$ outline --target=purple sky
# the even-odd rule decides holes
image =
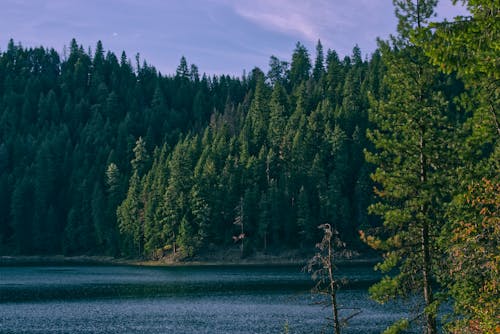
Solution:
[[[257,66],[266,71],[270,56],[274,55],[283,60],[289,60],[297,40],[306,45],[313,58],[316,41],[321,38],[325,51],[329,48],[336,50],[340,56],[349,55],[354,45],[359,44],[363,54],[370,54],[376,47],[376,37],[385,38],[397,28],[391,0],[2,0],[0,14],[0,50],[5,50],[8,40],[12,38],[24,46],[39,46],[52,47],[61,52],[73,37],[86,48],[94,49],[96,42],[101,39],[105,49],[120,54],[123,49],[132,60],[137,52],[149,63],[165,74],[174,73],[182,54],[191,63],[197,64],[201,73],[241,75],[244,70],[248,71]],[[439,16],[449,18],[466,13],[463,9],[452,5],[450,0],[441,0],[437,11]]]

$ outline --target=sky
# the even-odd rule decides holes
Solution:
[[[369,55],[376,49],[376,37],[386,38],[395,32],[397,23],[391,0],[0,0],[0,50],[5,50],[10,38],[25,47],[43,46],[54,49],[61,53],[74,37],[86,49],[94,50],[98,40],[102,41],[105,50],[109,50],[120,56],[123,50],[131,60],[139,52],[140,58],[164,74],[174,74],[181,57],[185,56],[189,64],[196,64],[201,73],[239,76],[257,66],[267,72],[270,55],[289,61],[297,42],[305,44],[314,60],[316,42],[321,39],[324,50],[333,49],[342,57],[350,54],[356,44],[360,47],[363,55]],[[449,18],[467,13],[464,9],[451,4],[451,0],[441,0],[437,10],[438,18]]]

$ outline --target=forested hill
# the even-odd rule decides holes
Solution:
[[[151,255],[154,250],[174,243],[190,253],[207,247],[233,244],[232,236],[242,229],[232,223],[240,216],[249,249],[300,247],[310,247],[315,243],[316,227],[320,222],[333,221],[348,242],[355,244],[357,227],[369,223],[365,211],[371,195],[367,167],[363,164],[362,149],[366,146],[364,135],[367,124],[367,92],[377,94],[381,74],[380,57],[376,53],[370,62],[362,60],[360,50],[356,48],[352,57],[340,60],[334,51],[328,51],[325,59],[320,43],[313,67],[307,50],[298,43],[290,64],[272,57],[268,74],[256,68],[244,78],[199,75],[197,67],[182,59],[175,75],[165,76],[137,58],[133,66],[125,54],[120,57],[105,51],[100,41],[92,55],[72,40],[67,58],[44,48],[25,49],[11,41],[0,57],[0,248],[2,253],[32,254],[37,253]]]
[[[116,208],[125,197],[132,172],[130,163],[134,156],[133,149],[138,138],[142,137],[146,144],[145,149],[152,154],[155,147],[174,147],[182,134],[202,132],[214,112],[222,113],[226,105],[240,105],[253,83],[251,79],[236,80],[226,76],[208,78],[199,76],[196,66],[188,66],[183,58],[175,76],[163,76],[145,62],[141,64],[138,56],[134,66],[123,52],[119,59],[115,54],[105,51],[99,41],[92,55],[72,40],[67,58],[63,58],[54,51],[42,48],[26,49],[11,41],[0,57],[0,190],[0,249],[2,253],[31,254],[35,253],[96,254],[120,254],[122,243],[116,221]],[[116,171],[108,166],[117,166]]]
[[[313,59],[303,45],[298,42],[289,63],[271,56],[268,74],[257,68],[242,78],[200,75],[196,66],[182,58],[175,75],[163,75],[137,57],[133,65],[124,53],[118,58],[98,42],[93,55],[73,40],[64,59],[52,49],[22,47],[11,41],[0,57],[0,223],[0,254],[103,254],[153,257],[176,250],[188,255],[234,245],[233,236],[244,236],[244,253],[260,250],[311,249],[318,239],[318,224],[332,222],[350,249],[360,248],[358,230],[377,223],[366,212],[372,200],[371,167],[364,161],[363,150],[369,146],[365,137],[368,121],[369,98],[378,99],[384,70],[378,50],[367,60],[363,60],[359,48],[355,47],[351,56],[340,59],[335,51],[324,52],[319,42]],[[456,84],[448,79],[448,98],[456,93]]]

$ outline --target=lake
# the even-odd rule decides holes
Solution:
[[[166,267],[104,266],[0,266],[0,333],[283,333],[286,325],[290,333],[323,333],[330,310],[318,304],[309,291],[312,284],[311,279],[296,266],[188,266]],[[407,307],[400,304],[379,305],[368,299],[366,287],[378,278],[369,265],[347,265],[339,267],[338,273],[350,282],[338,292],[338,302],[344,308],[339,315],[346,317],[357,311],[362,312],[350,320],[342,333],[379,333],[393,321],[405,316]]]

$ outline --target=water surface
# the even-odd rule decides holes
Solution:
[[[317,304],[309,292],[312,283],[308,275],[301,272],[300,268],[291,266],[215,266],[163,267],[158,268],[119,266],[31,266],[27,267],[0,267],[0,333],[282,333],[286,323],[290,333],[322,333],[330,310]],[[379,333],[392,321],[405,315],[404,308],[400,305],[379,306],[368,299],[365,286],[376,278],[369,266],[349,266],[339,268],[339,275],[347,277],[351,283],[339,291],[338,299],[343,309],[340,316],[345,317],[361,309],[360,314],[349,321],[343,333]]]

